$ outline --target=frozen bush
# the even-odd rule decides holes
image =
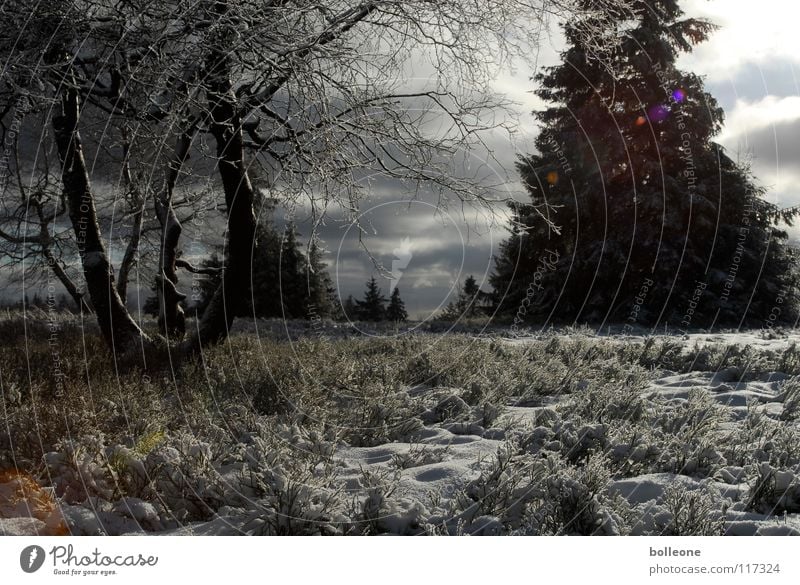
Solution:
[[[753,471],[750,490],[746,507],[751,510],[770,515],[786,512],[791,513],[800,512],[800,479],[794,471],[776,468],[765,462],[756,466]]]
[[[699,488],[691,489],[682,483],[676,481],[669,485],[664,492],[662,504],[666,511],[666,517],[662,519],[656,530],[657,534],[663,535],[686,536],[717,536],[722,534],[725,526],[725,506],[719,494],[706,484]]]

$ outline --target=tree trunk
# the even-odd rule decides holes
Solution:
[[[51,269],[75,303],[82,314],[89,315],[93,313],[85,299],[83,294],[75,283],[66,272],[63,267],[53,253],[49,245],[50,244],[42,245],[42,252]]]
[[[101,236],[94,200],[78,131],[78,125],[80,108],[78,90],[74,87],[62,88],[61,115],[54,117],[52,123],[62,169],[62,183],[72,225],[75,233],[84,275],[91,301],[95,311],[101,332],[114,355],[123,355],[148,340],[127,311],[115,287],[114,276]]]
[[[168,164],[163,191],[155,198],[155,210],[162,229],[159,256],[159,271],[156,281],[157,292],[159,300],[159,314],[158,321],[161,332],[168,338],[181,339],[185,333],[185,314],[180,304],[187,296],[177,290],[178,279],[176,265],[179,243],[182,232],[182,227],[172,205],[174,191],[179,172],[188,157],[196,127],[194,124],[178,138],[172,158]]]
[[[130,272],[136,261],[136,257],[138,253],[143,224],[143,207],[135,211],[133,215],[133,223],[129,240],[119,268],[118,276],[117,291],[123,303],[127,302],[127,290],[129,282]]]
[[[188,342],[187,347],[192,352],[207,344],[219,342],[227,336],[236,314],[241,312],[249,297],[251,286],[252,254],[255,242],[256,224],[254,209],[254,192],[244,162],[244,145],[241,122],[237,109],[237,101],[230,79],[230,68],[229,57],[219,51],[213,51],[208,60],[206,69],[208,73],[208,96],[211,134],[215,137],[219,171],[224,188],[228,217],[226,235],[226,257],[220,285],[213,296],[199,324],[197,336]]]
[[[136,262],[143,226],[145,200],[138,188],[134,184],[129,162],[129,145],[127,139],[127,134],[124,134],[124,150],[123,177],[130,194],[134,199],[134,205],[133,222],[130,235],[118,273],[117,291],[123,303],[126,303],[130,272]]]

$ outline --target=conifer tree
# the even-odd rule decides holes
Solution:
[[[281,314],[287,318],[305,318],[308,304],[307,268],[307,261],[302,251],[296,227],[293,223],[288,223],[285,229],[281,243],[280,258],[280,286]]]
[[[237,317],[245,317],[305,319],[314,316],[319,318],[330,316],[334,305],[332,298],[336,293],[322,257],[322,250],[316,242],[309,243],[308,254],[304,254],[295,224],[287,224],[282,237],[271,220],[274,207],[270,207],[260,216],[258,238],[254,249],[251,274],[252,284],[252,298]],[[219,284],[222,265],[220,255],[215,252],[200,263],[203,269],[221,270],[219,273],[197,275],[198,295],[193,292],[192,297],[201,297],[190,302],[191,313],[200,315]],[[148,300],[147,308],[158,308],[157,300]]]
[[[454,320],[462,318],[474,318],[484,313],[482,304],[484,295],[481,291],[476,279],[471,274],[465,280],[455,300],[450,302],[443,312],[441,318],[447,320]]]
[[[307,292],[307,306],[306,313],[321,317],[330,317],[335,313],[334,308],[337,304],[336,299],[336,290],[327,270],[327,266],[323,258],[323,250],[316,239],[312,238],[308,245],[306,282]]]
[[[405,308],[405,305],[400,296],[399,288],[395,287],[390,297],[389,304],[386,313],[386,317],[389,321],[398,322],[405,322],[408,318],[408,314]]]
[[[356,314],[359,320],[368,321],[383,321],[386,317],[386,299],[383,295],[374,277],[372,277],[366,284],[367,288],[365,293],[364,300],[356,300]]]
[[[589,47],[575,22],[565,26],[568,48],[562,54],[562,63],[537,76],[537,95],[551,105],[535,114],[542,129],[535,142],[538,153],[521,158],[517,165],[531,202],[512,206],[511,236],[502,246],[491,281],[498,312],[530,320],[671,324],[687,328],[764,322],[777,302],[782,302],[781,319],[794,321],[796,314],[796,255],[787,244],[787,233],[776,226],[778,219],[789,221],[793,218],[765,200],[748,168],[732,159],[713,139],[721,129],[724,114],[714,98],[705,91],[701,77],[676,68],[676,57],[706,39],[715,27],[705,20],[685,18],[677,0],[634,0],[631,13],[611,13],[617,28],[602,33],[619,37],[615,49],[598,56]]]
[[[342,304],[342,313],[341,317],[345,320],[358,320],[358,308],[355,300],[352,295],[348,295],[348,296]]]

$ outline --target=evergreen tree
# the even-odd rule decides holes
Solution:
[[[348,295],[342,305],[342,320],[358,320],[358,308],[355,300],[352,295]]]
[[[288,318],[307,318],[308,298],[307,274],[308,268],[307,261],[302,251],[296,227],[292,222],[286,226],[281,243],[280,258],[280,284],[281,316]]]
[[[404,303],[399,294],[399,289],[395,287],[390,297],[389,304],[386,313],[386,317],[389,321],[398,322],[405,322],[409,318]]]
[[[491,280],[497,311],[527,319],[596,322],[616,321],[696,327],[766,321],[778,298],[783,300],[781,319],[795,320],[796,257],[787,244],[787,234],[776,227],[776,221],[793,219],[765,201],[749,170],[731,159],[721,146],[711,141],[721,128],[724,114],[699,77],[676,68],[678,54],[705,40],[714,27],[707,21],[683,17],[678,0],[634,0],[631,13],[609,14],[617,29],[601,32],[619,37],[615,50],[598,57],[586,43],[578,22],[565,25],[568,46],[560,64],[537,76],[537,95],[552,105],[536,114],[542,130],[535,142],[538,153],[521,158],[517,166],[530,196],[530,203],[513,205],[511,235],[501,248]],[[593,0],[580,0],[588,7]]]
[[[142,306],[142,312],[146,315],[148,315],[154,318],[158,317],[159,313],[159,304],[158,297],[156,293],[156,286],[155,284],[151,286],[151,290],[154,294],[147,297],[144,302]]]
[[[258,237],[254,250],[251,274],[252,282],[252,298],[236,317],[284,318],[303,319],[311,317],[312,306],[314,317],[329,317],[333,308],[332,296],[336,293],[322,258],[322,252],[317,244],[310,244],[308,257],[303,252],[295,224],[287,225],[281,237],[271,221],[272,210],[271,206],[260,216]],[[200,315],[219,284],[221,273],[210,275],[198,275],[201,299],[191,305]],[[204,268],[221,268],[223,263],[216,252],[200,264]]]
[[[443,312],[441,318],[447,320],[456,320],[462,318],[474,318],[485,313],[482,304],[483,294],[475,278],[471,274],[465,280],[461,288],[455,301],[450,302]]]
[[[308,268],[306,277],[307,283],[307,312],[310,316],[312,312],[318,317],[331,317],[335,313],[335,309],[338,305],[336,298],[336,291],[323,258],[323,250],[313,237],[308,246]]]
[[[264,318],[283,317],[281,302],[281,285],[282,281],[281,268],[281,236],[273,222],[273,216],[276,202],[272,199],[265,199],[259,215],[257,239],[253,251],[251,275],[252,281],[252,297],[247,308],[247,315],[238,315],[244,317],[257,317]]]
[[[383,321],[386,317],[386,299],[383,295],[374,277],[372,277],[366,284],[367,287],[364,299],[356,301],[356,315],[358,320],[367,321]]]

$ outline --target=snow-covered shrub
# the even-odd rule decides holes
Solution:
[[[535,480],[531,473],[534,468],[519,464],[520,459],[516,454],[518,447],[509,442],[498,449],[491,464],[483,470],[478,478],[470,482],[456,500],[456,510],[460,513],[455,516],[456,520],[471,524],[475,518],[486,516],[501,517],[512,523],[520,519],[527,495],[524,486],[529,485]],[[452,518],[449,523],[454,524]]]
[[[150,497],[162,503],[169,511],[170,515],[179,522],[186,522],[207,519],[224,504],[225,485],[215,468],[211,445],[188,433],[180,433],[146,455],[144,464],[150,478],[149,493]]]
[[[448,456],[449,446],[439,447],[417,443],[411,443],[408,450],[403,453],[395,453],[392,457],[392,465],[399,469],[406,469],[443,462]]]
[[[580,424],[580,419],[574,420],[566,419],[554,425],[553,430],[555,445],[544,445],[547,450],[556,450],[568,461],[576,463],[587,459],[594,454],[604,453],[609,446],[608,437],[608,426],[602,423],[586,424]]]
[[[242,523],[243,532],[253,534],[288,535],[302,534],[340,534],[347,517],[343,512],[343,497],[341,487],[335,484],[335,470],[332,459],[336,434],[332,430],[320,431],[299,425],[295,422],[272,418],[256,420],[254,427],[233,446],[240,449],[231,451],[225,465],[217,465],[225,481],[224,501],[227,506],[233,506],[244,511],[246,518]]]
[[[644,421],[633,423],[621,422],[612,426],[609,434],[607,454],[611,468],[615,475],[621,477],[630,477],[654,472],[660,469],[659,463],[662,459],[665,441],[662,433],[652,427]]]
[[[433,410],[433,422],[462,421],[468,419],[471,415],[471,410],[468,404],[459,396],[455,394],[450,394],[436,405]]]
[[[523,533],[543,535],[577,534],[582,535],[618,535],[626,532],[628,528],[625,516],[626,503],[620,498],[610,498],[607,492],[610,476],[607,462],[603,456],[593,456],[583,465],[578,466],[567,464],[555,457],[549,457],[537,463],[544,468],[538,496],[528,506],[521,529]]]
[[[707,484],[695,489],[690,489],[682,482],[677,481],[670,484],[665,490],[661,504],[665,509],[667,513],[656,528],[656,533],[660,535],[689,536],[717,536],[723,534],[725,523],[725,506],[719,493]]]
[[[343,438],[353,445],[362,446],[373,446],[399,439],[408,439],[421,429],[422,425],[417,416],[423,406],[414,400],[406,390],[394,390],[390,388],[373,387],[367,389],[358,395],[352,395],[338,399],[339,413],[328,413],[328,420],[341,429]]]
[[[617,359],[623,363],[635,363],[647,369],[653,368],[678,371],[682,370],[686,364],[686,357],[683,352],[684,346],[680,341],[669,339],[658,339],[648,336],[642,344],[632,343],[619,344]]]
[[[245,530],[255,535],[332,535],[340,532],[340,527],[347,518],[339,513],[341,495],[337,490],[329,488],[325,479],[321,480],[312,473],[298,476],[282,466],[277,465],[270,468],[266,468],[254,476],[257,480],[255,485],[260,497],[249,506],[252,511],[251,519],[244,526]]]
[[[715,401],[707,390],[692,388],[689,392],[687,399],[667,406],[655,422],[659,429],[665,436],[667,443],[664,450],[663,470],[688,475],[699,473],[707,477],[717,466],[725,464],[725,459],[717,449],[722,425],[730,419],[730,413]]]
[[[788,344],[786,349],[782,351],[776,364],[775,367],[771,368],[773,371],[777,371],[792,375],[800,375],[800,347],[794,340]]]
[[[779,418],[784,421],[794,421],[800,418],[800,379],[796,376],[785,381],[781,387],[781,391],[780,400],[783,404],[783,408]]]
[[[583,420],[601,423],[613,421],[637,422],[645,416],[648,405],[644,394],[647,384],[647,379],[643,371],[637,368],[627,370],[617,367],[612,367],[598,372],[597,377],[586,381],[580,389],[573,392],[563,406],[563,416]]]
[[[766,407],[755,400],[750,400],[747,405],[746,415],[733,429],[723,435],[719,443],[721,451],[729,464],[741,466],[754,465],[766,462],[778,467],[791,467],[800,464],[800,429],[794,421],[787,421],[774,418],[768,415]]]
[[[362,490],[360,494],[354,498],[350,516],[352,520],[347,531],[348,534],[370,535],[383,534],[404,535],[421,534],[426,530],[425,525],[429,512],[422,503],[408,498],[394,498],[398,476],[388,471],[381,473],[364,471],[360,482]]]
[[[607,462],[602,456],[592,456],[583,465],[573,465],[556,453],[537,456],[519,452],[518,447],[509,443],[499,450],[494,461],[479,477],[468,484],[456,501],[456,506],[446,523],[449,533],[475,531],[489,519],[493,519],[507,531],[522,534],[618,534],[627,530],[626,516],[618,511],[628,507],[622,500],[608,495],[607,488],[610,477]]]
[[[55,446],[56,450],[46,454],[44,458],[57,496],[67,503],[81,503],[92,497],[98,497],[108,500],[112,499],[115,493],[113,478],[107,471],[107,466],[105,437],[101,435],[90,435],[74,440],[65,440]]]
[[[750,482],[750,490],[747,503],[747,509],[770,515],[786,512],[791,513],[800,513],[800,478],[795,471],[775,468],[765,461],[752,470],[752,478]]]

